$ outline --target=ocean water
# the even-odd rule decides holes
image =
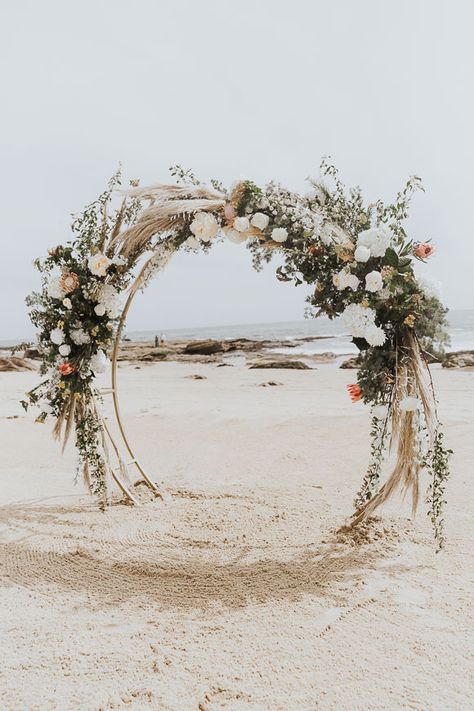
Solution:
[[[246,338],[260,340],[294,340],[300,338],[313,338],[316,340],[300,343],[292,349],[273,349],[277,352],[287,353],[291,351],[294,355],[317,354],[330,351],[339,355],[357,353],[357,350],[344,330],[344,325],[340,319],[330,321],[326,316],[315,319],[304,319],[295,321],[248,324],[192,328],[167,329],[164,334],[167,340],[198,340],[211,338],[221,340],[237,338]],[[474,310],[451,310],[448,315],[451,344],[447,349],[452,351],[467,350],[474,350]],[[142,340],[150,341],[163,332],[158,326],[155,330],[127,331],[126,336],[135,341]],[[0,346],[8,347],[19,341],[5,340],[0,342]],[[27,337],[22,341],[34,340]]]
[[[287,353],[291,350],[294,355],[317,354],[329,351],[338,354],[350,354],[359,352],[351,342],[351,337],[345,333],[341,319],[329,320],[326,316],[315,319],[306,319],[295,321],[248,324],[180,329],[136,331],[127,332],[127,336],[133,340],[151,340],[157,335],[163,334],[167,340],[188,340],[215,339],[222,340],[238,338],[246,338],[260,340],[292,340],[312,337],[316,340],[302,343],[292,349],[273,349],[277,352]],[[453,310],[448,314],[451,343],[447,350],[474,350],[474,310]]]

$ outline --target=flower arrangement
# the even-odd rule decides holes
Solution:
[[[426,354],[444,348],[446,311],[427,281],[415,277],[414,262],[428,260],[434,251],[430,242],[414,243],[403,229],[413,192],[422,188],[419,178],[411,178],[392,204],[386,205],[379,201],[365,206],[359,188],[347,191],[334,167],[323,160],[321,181],[311,181],[311,191],[303,197],[271,181],[264,189],[247,180],[237,182],[228,190],[215,180],[210,188],[201,184],[192,173],[176,165],[171,171],[178,179],[177,184],[140,187],[134,182],[119,209],[110,212],[111,195],[120,182],[116,174],[104,194],[73,222],[73,240],[64,247],[58,247],[36,265],[43,274],[43,291],[28,298],[33,322],[38,328],[46,380],[28,395],[28,403],[40,404],[40,421],[51,415],[57,419],[55,433],[68,435],[75,424],[76,443],[83,472],[91,488],[105,503],[108,462],[94,376],[107,367],[107,351],[114,337],[120,312],[120,294],[130,286],[135,265],[145,260],[131,289],[144,288],[177,250],[207,250],[219,238],[249,246],[257,270],[277,252],[283,255],[283,265],[277,268],[278,280],[313,285],[309,306],[311,315],[341,316],[360,353],[357,382],[347,387],[353,403],[362,400],[372,406],[371,457],[366,475],[355,501],[354,526],[398,490],[411,491],[414,510],[419,498],[419,474],[423,469],[430,474],[429,511],[439,545],[443,546],[442,512],[450,451],[444,448]],[[396,466],[383,485],[380,481],[388,440],[398,443]]]

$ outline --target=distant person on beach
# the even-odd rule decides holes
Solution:
[[[158,347],[166,342],[166,338],[164,334],[163,333],[159,335],[161,336],[155,335],[154,342],[155,347]]]

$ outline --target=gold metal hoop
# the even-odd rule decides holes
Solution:
[[[117,369],[119,349],[123,330],[128,312],[134,297],[141,286],[148,262],[143,267],[129,291],[129,293],[120,317],[116,333],[112,352],[111,367],[111,388],[103,393],[112,395],[115,418],[117,424],[121,439],[131,459],[126,462],[127,467],[133,464],[140,475],[138,481],[143,480],[156,496],[163,498],[157,485],[146,473],[137,458],[127,436],[121,413],[118,392]],[[134,504],[139,504],[138,500],[133,495],[127,486],[126,482],[122,482],[116,467],[113,473],[113,477],[126,497]],[[120,456],[118,444],[113,438],[108,427],[105,425],[104,430],[111,442],[118,460]]]

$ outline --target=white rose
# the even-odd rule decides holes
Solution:
[[[365,287],[367,291],[371,292],[375,292],[380,291],[383,287],[383,281],[381,273],[377,271],[373,271],[366,275],[365,280]]]
[[[272,240],[273,240],[279,243],[282,243],[286,241],[288,237],[288,233],[286,229],[284,228],[274,228],[272,231],[271,236]]]
[[[258,229],[263,230],[268,226],[269,222],[269,218],[266,214],[258,212],[259,213],[255,213],[251,219],[251,225]]]
[[[57,345],[61,345],[64,341],[64,331],[59,328],[55,328],[57,329],[53,329],[50,333],[50,339],[53,343]]]
[[[370,250],[370,249],[365,246],[361,244],[355,249],[354,256],[355,260],[359,262],[363,263],[367,262],[371,255]]]
[[[355,291],[359,285],[360,281],[357,276],[349,273],[342,269],[338,274],[334,275],[333,279],[333,283],[339,291],[349,288]]]
[[[404,412],[416,411],[416,410],[420,409],[421,403],[419,398],[411,396],[407,396],[400,401],[399,405],[399,409]]]
[[[71,347],[67,344],[64,344],[59,347],[59,352],[61,356],[67,356],[69,355],[71,351]]]
[[[378,420],[383,420],[386,418],[387,414],[388,411],[386,406],[381,404],[377,405],[375,405],[372,409],[372,415]]]
[[[385,343],[386,339],[386,335],[382,328],[379,327],[374,324],[369,324],[366,328],[363,336],[369,345],[374,347],[381,346]]]
[[[345,279],[345,287],[350,289],[355,292],[357,288],[360,282],[360,281],[357,276],[352,274],[348,274]]]
[[[70,299],[66,297],[66,298],[63,299],[62,303],[65,308],[70,309],[72,308],[72,303]]]
[[[104,277],[111,262],[108,257],[101,253],[96,254],[92,255],[88,258],[88,267],[91,273],[97,276]]]
[[[193,234],[204,242],[209,242],[211,238],[216,237],[219,227],[219,226],[217,221],[213,214],[206,212],[199,212],[195,214],[193,221],[190,226],[190,229]]]
[[[236,217],[233,222],[233,228],[239,232],[245,232],[249,230],[250,226],[250,222],[248,218],[246,217]]]
[[[186,243],[187,246],[193,249],[197,249],[200,245],[199,241],[193,236],[191,236],[187,238]]]
[[[91,370],[96,374],[102,373],[106,371],[108,366],[109,362],[106,355],[104,351],[98,350],[96,354],[91,357],[89,365]]]
[[[104,304],[100,303],[94,307],[95,314],[99,316],[103,316],[106,312],[106,308]]]
[[[238,231],[232,228],[225,228],[224,232],[226,236],[230,241],[238,244],[243,242],[248,239],[248,235],[244,233]]]

